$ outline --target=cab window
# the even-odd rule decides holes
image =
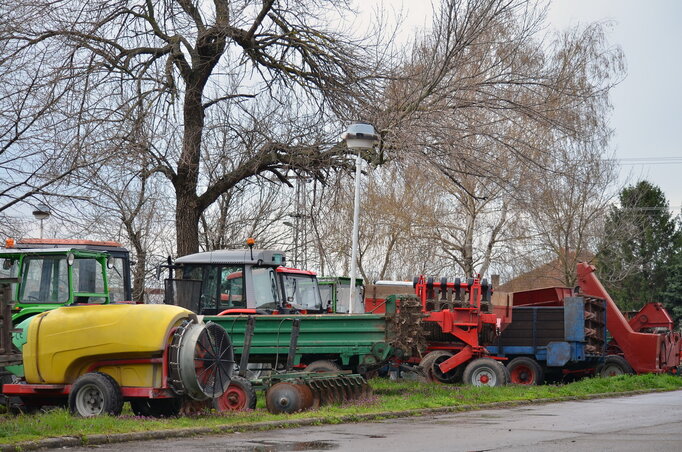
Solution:
[[[114,302],[125,301],[125,296],[124,267],[124,259],[117,257],[113,259],[114,266],[108,272],[108,282],[110,301]]]
[[[243,284],[244,280],[243,275],[243,268],[240,266],[226,266],[221,268],[220,301],[220,305],[222,309],[239,308],[246,308],[246,298],[244,294],[244,289]]]
[[[69,301],[68,267],[65,256],[44,256],[42,257],[26,257],[23,262],[24,264],[24,270],[21,279],[20,293],[18,298],[21,303],[65,303]]]
[[[76,258],[73,263],[72,270],[74,297],[74,303],[80,303],[99,304],[108,302],[105,293],[103,271],[102,264],[95,259],[87,258]]]
[[[256,309],[277,309],[280,304],[276,274],[273,268],[269,267],[253,267],[252,271],[255,299],[255,305]]]

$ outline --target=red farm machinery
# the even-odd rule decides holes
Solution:
[[[492,303],[492,287],[486,279],[472,278],[463,283],[459,278],[449,283],[445,277],[437,281],[421,275],[410,285],[421,306],[422,317],[421,326],[425,343],[423,356],[412,356],[406,360],[411,363],[417,363],[429,380],[447,383],[453,383],[462,381],[467,384],[497,386],[507,384],[509,377],[501,358],[490,353],[486,347],[493,344],[500,333],[511,321],[510,305],[497,305]],[[365,307],[368,312],[383,312],[385,298],[377,298],[394,290],[404,293],[410,290],[409,286],[400,283],[386,286],[376,286],[368,289],[369,296],[365,301]]]
[[[573,290],[565,288],[550,288],[521,293],[492,293],[492,287],[485,279],[475,278],[462,282],[458,279],[453,282],[420,276],[411,284],[405,283],[381,284],[368,287],[365,305],[369,312],[383,311],[383,302],[391,292],[405,293],[412,290],[420,303],[423,316],[421,328],[425,342],[422,348],[426,353],[411,357],[406,361],[417,364],[429,380],[447,383],[463,382],[467,384],[496,386],[509,382],[519,384],[541,384],[546,376],[557,376],[594,374],[603,365],[606,352],[606,302],[603,298],[584,294],[574,297]]]
[[[679,333],[675,332],[672,319],[661,303],[649,303],[628,320],[607,292],[595,274],[595,267],[586,263],[578,263],[577,268],[577,285],[576,290],[580,296],[604,300],[606,312],[606,324],[610,339],[607,345],[607,356],[601,369],[601,375],[611,375],[625,373],[668,373],[679,374],[682,351],[682,340]],[[551,289],[540,289],[545,292],[540,295],[540,291],[531,291],[514,294],[514,306],[552,306],[560,306],[565,304],[567,288],[553,288]]]

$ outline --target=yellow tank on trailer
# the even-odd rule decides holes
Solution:
[[[161,384],[162,370],[161,364],[152,366],[132,363],[124,365],[117,364],[102,367],[102,362],[118,360],[133,360],[139,358],[161,357],[168,344],[171,329],[186,319],[196,319],[196,314],[186,309],[169,305],[144,305],[123,304],[117,305],[79,306],[64,307],[38,314],[31,322],[28,328],[27,341],[23,348],[25,378],[28,383],[39,384],[70,384],[96,364],[99,370],[110,374],[120,385],[157,387]]]

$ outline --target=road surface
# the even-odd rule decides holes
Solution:
[[[139,442],[68,449],[72,451],[116,451],[165,452],[177,450],[188,451],[256,451],[260,452],[289,451],[350,451],[355,452],[378,451],[386,452],[439,451],[589,451],[682,451],[682,390],[608,399],[529,405],[506,409],[485,410],[453,414],[395,419],[366,423],[318,426],[259,432],[252,432],[146,442]]]

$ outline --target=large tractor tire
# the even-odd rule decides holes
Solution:
[[[313,362],[307,366],[304,370],[307,372],[338,372],[342,370],[335,362],[327,360],[319,360]]]
[[[118,384],[111,376],[99,372],[85,373],[77,379],[72,387],[68,402],[70,413],[83,417],[90,417],[105,414],[113,415],[117,416],[121,413],[123,404],[123,398]]]
[[[179,414],[182,402],[181,398],[178,397],[174,398],[154,399],[138,398],[132,399],[130,403],[133,413],[137,416],[163,418],[174,417]]]
[[[506,384],[507,378],[502,365],[493,359],[489,358],[478,358],[470,362],[465,368],[463,374],[463,383],[475,386],[489,386],[493,387],[498,386],[502,386]]]
[[[255,409],[257,400],[256,393],[248,379],[238,376],[233,376],[227,391],[219,397],[213,399],[213,407],[218,411],[238,411],[251,410]]]
[[[420,369],[428,381],[442,383],[458,383],[462,381],[463,367],[462,365],[445,373],[441,372],[439,365],[453,356],[450,352],[439,350],[433,351],[424,356],[424,357],[419,364]]]
[[[518,357],[513,359],[508,363],[507,368],[510,374],[510,383],[522,385],[538,385],[543,383],[544,379],[544,372],[539,363],[533,359],[528,357]]]
[[[605,358],[604,362],[597,370],[597,374],[602,377],[607,377],[620,375],[627,374],[634,374],[634,370],[629,364],[622,356],[616,355],[610,355]]]

